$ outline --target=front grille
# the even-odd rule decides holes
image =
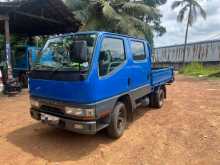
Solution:
[[[44,106],[41,106],[40,110],[44,112],[55,114],[57,114],[64,115],[64,111],[61,109],[53,107],[42,105]]]

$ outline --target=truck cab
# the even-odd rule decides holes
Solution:
[[[110,137],[119,138],[123,133],[128,120],[132,118],[132,113],[138,106],[142,105],[146,106],[149,105],[160,108],[166,95],[166,90],[165,85],[171,83],[174,79],[172,68],[167,68],[151,69],[151,50],[147,41],[133,37],[124,35],[105,32],[79,32],[54,37],[49,39],[32,66],[29,76],[30,99],[31,107],[30,111],[33,118],[41,121],[50,125],[80,133],[90,134],[94,134],[100,130],[106,128]]]

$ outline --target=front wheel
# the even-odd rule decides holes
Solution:
[[[127,124],[127,111],[125,106],[122,102],[118,102],[114,108],[114,110],[111,118],[111,122],[108,128],[107,127],[107,132],[109,137],[117,139],[118,138],[122,136]]]

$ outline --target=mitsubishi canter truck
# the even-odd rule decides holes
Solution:
[[[39,55],[37,56],[29,74],[30,101],[31,105],[30,113],[33,118],[49,125],[79,133],[86,134],[94,134],[102,129],[106,129],[109,136],[113,138],[119,138],[123,133],[126,127],[128,120],[132,118],[132,114],[135,109],[140,106],[148,106],[159,108],[162,106],[166,97],[166,85],[174,82],[174,73],[173,68],[152,68],[151,59],[151,48],[146,40],[140,39],[134,37],[106,32],[77,32],[53,37],[49,39]]]

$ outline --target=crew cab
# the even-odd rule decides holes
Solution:
[[[174,73],[173,68],[169,67],[165,68],[151,68],[151,50],[150,46],[146,40],[124,35],[106,32],[77,32],[53,37],[48,40],[45,46],[36,58],[35,62],[31,65],[31,70],[29,74],[30,102],[31,106],[30,113],[33,118],[49,125],[79,133],[86,134],[94,134],[103,129],[106,129],[109,136],[113,138],[117,138],[121,137],[129,120],[132,120],[133,111],[140,106],[149,106],[159,108],[162,106],[166,97],[166,85],[171,84],[174,80]]]

